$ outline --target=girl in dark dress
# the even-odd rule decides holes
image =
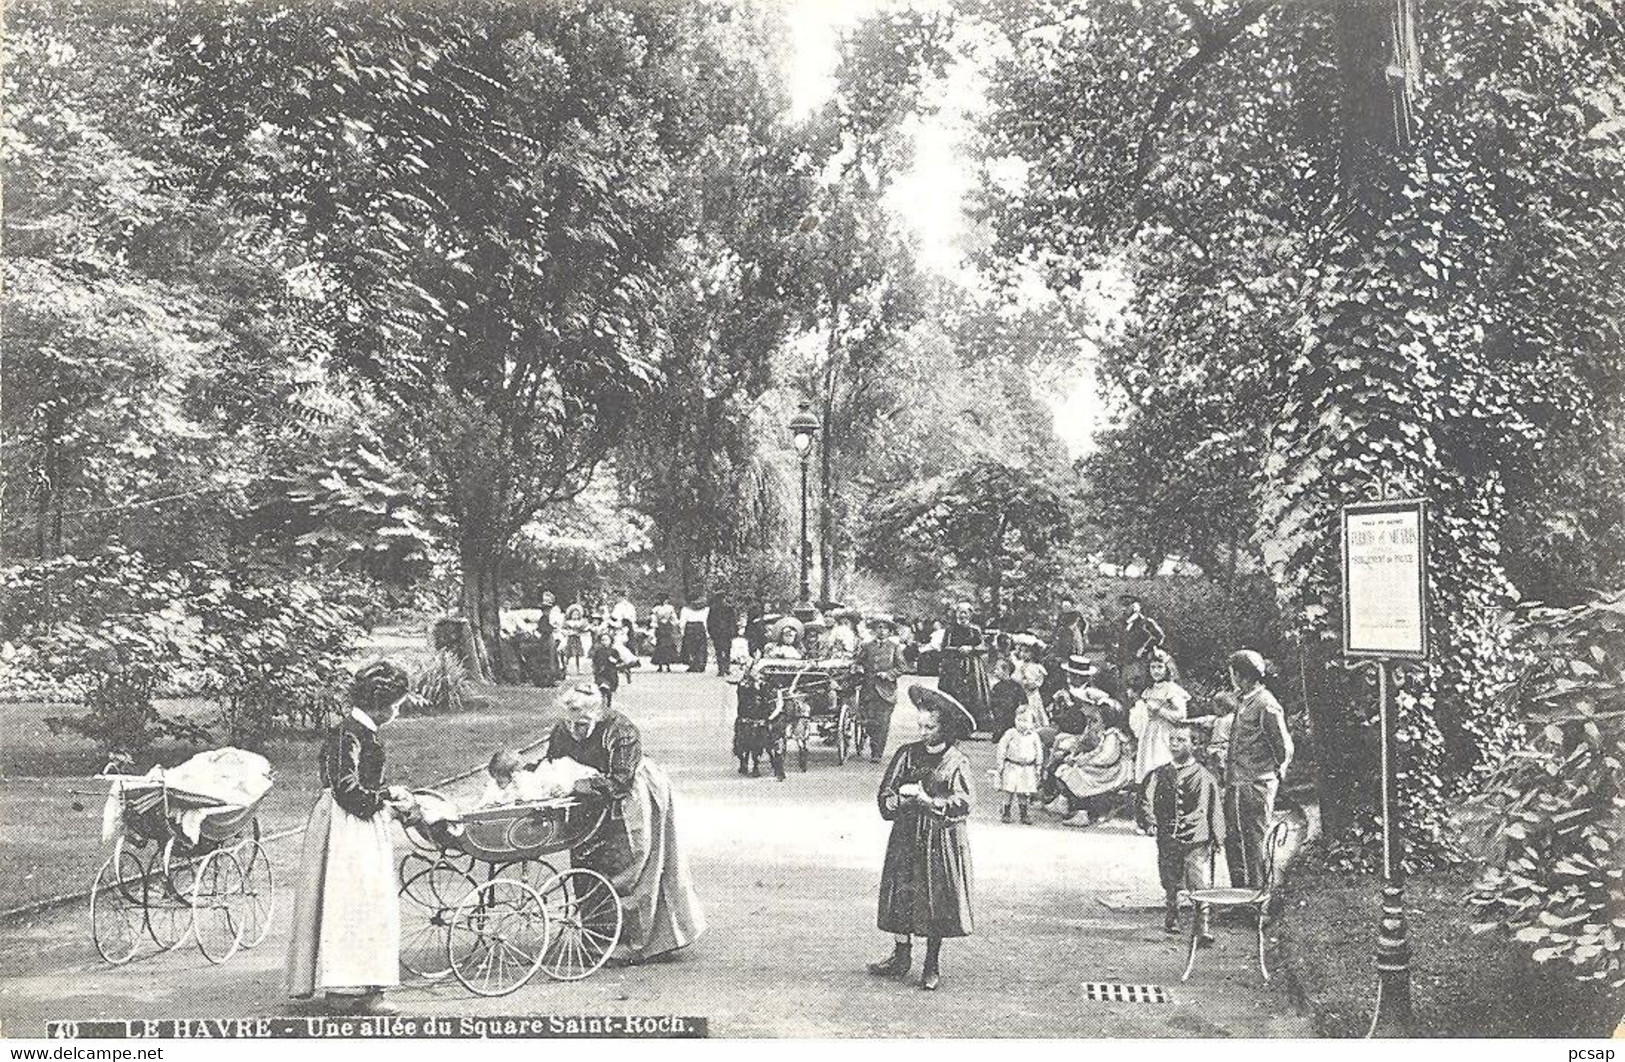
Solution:
[[[969,711],[975,721],[973,730],[990,732],[992,727],[989,702],[990,689],[982,629],[971,622],[972,610],[970,604],[961,604],[956,607],[953,620],[945,630],[940,666],[938,688]]]
[[[921,988],[935,991],[939,983],[939,954],[943,938],[968,936],[972,930],[970,857],[966,824],[973,802],[969,760],[954,744],[975,723],[967,710],[954,699],[926,686],[910,686],[908,695],[920,712],[921,741],[903,745],[893,757],[877,792],[881,816],[892,823],[879,893],[878,928],[895,936],[892,956],[869,965],[868,970],[877,976],[902,977],[911,967],[911,937],[927,938]]]

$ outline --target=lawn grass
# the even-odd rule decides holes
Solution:
[[[1620,998],[1578,985],[1557,969],[1532,963],[1520,948],[1498,934],[1473,935],[1464,899],[1473,877],[1471,870],[1458,869],[1410,877],[1406,885],[1405,902],[1412,953],[1412,990],[1416,1037],[1562,1037],[1610,1035],[1621,1009]],[[1313,1013],[1319,1035],[1343,1037],[1365,1036],[1375,1001],[1376,974],[1373,963],[1379,908],[1379,883],[1375,877],[1326,871],[1311,850],[1287,877],[1282,913],[1275,924],[1282,970],[1290,987]]]
[[[78,736],[51,734],[44,717],[63,713],[63,707],[13,702],[0,706],[0,820],[7,825],[0,837],[0,908],[9,909],[74,890],[87,888],[106,853],[100,839],[102,812],[109,786],[90,777],[104,766],[92,743]],[[386,780],[410,785],[427,785],[483,764],[493,750],[538,741],[558,717],[559,689],[481,686],[470,688],[486,707],[478,712],[399,719],[385,731],[388,754]],[[276,786],[260,808],[263,833],[301,826],[319,789],[319,747],[313,738],[275,738],[262,749],[276,771]],[[163,743],[148,752],[135,766],[141,773],[154,764],[176,765],[199,749]],[[211,707],[205,702],[187,700],[160,703],[163,713],[208,716]]]

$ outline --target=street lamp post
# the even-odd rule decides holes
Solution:
[[[809,490],[808,485],[808,462],[820,424],[818,417],[804,404],[789,423],[794,446],[799,456],[801,468],[801,509],[799,555],[800,559],[800,590],[799,601],[796,612],[806,618],[810,617],[814,610],[811,601],[810,562],[808,519]]]

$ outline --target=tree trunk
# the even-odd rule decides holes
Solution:
[[[486,683],[493,679],[490,662],[492,622],[487,614],[486,589],[490,582],[494,560],[492,552],[484,543],[465,543],[460,553],[462,611],[470,626],[473,636],[474,659],[467,662],[471,670],[470,678]]]

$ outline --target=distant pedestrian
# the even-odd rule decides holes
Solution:
[[[725,677],[730,674],[733,661],[733,641],[738,633],[739,621],[738,613],[727,596],[721,593],[712,594],[707,612],[706,627],[716,661],[718,675]]]
[[[681,648],[681,658],[690,673],[705,671],[707,655],[707,609],[693,604],[685,604],[679,613],[682,633]]]
[[[594,682],[601,696],[605,710],[612,709],[614,696],[620,682],[622,659],[616,650],[613,630],[606,627],[597,634],[590,656]]]
[[[876,976],[901,977],[910,970],[913,936],[925,937],[927,947],[920,987],[934,992],[940,981],[940,951],[943,938],[968,936],[972,930],[971,863],[966,825],[974,801],[969,760],[955,743],[977,724],[967,709],[951,697],[924,685],[913,685],[908,694],[920,712],[920,740],[900,747],[883,778],[877,795],[881,816],[892,823],[880,886],[878,928],[894,936],[893,954],[867,967]]]
[[[637,622],[637,611],[635,606],[624,592],[623,592],[611,610],[610,617],[611,621],[624,630],[630,644]]]
[[[1164,931],[1178,933],[1179,893],[1209,888],[1215,856],[1226,835],[1218,782],[1208,770],[1194,758],[1191,729],[1186,723],[1175,724],[1168,737],[1172,758],[1149,775],[1139,810],[1141,826],[1155,831],[1159,874],[1165,897]],[[1198,905],[1196,913],[1197,946],[1212,946],[1208,908]]]
[[[1126,595],[1121,600],[1128,611],[1119,641],[1119,663],[1123,683],[1137,690],[1144,689],[1149,683],[1148,661],[1152,652],[1161,647],[1165,639],[1163,628],[1143,611],[1143,602],[1138,596]]]
[[[672,666],[680,661],[679,640],[679,615],[676,609],[671,605],[669,595],[662,594],[657,599],[656,605],[651,612],[651,622],[653,626],[654,644],[651,660],[658,672],[669,672]]]
[[[893,634],[892,622],[886,617],[876,616],[868,622],[875,636],[859,648],[855,663],[861,676],[858,698],[858,708],[864,724],[864,732],[869,744],[871,762],[878,762],[886,749],[891,719],[896,707],[898,681],[905,669],[902,653]],[[860,754],[862,749],[854,749],[854,755]]]
[[[1268,884],[1263,881],[1263,844],[1273,816],[1275,797],[1295,751],[1281,705],[1264,684],[1267,667],[1261,654],[1246,648],[1230,655],[1228,668],[1231,682],[1240,702],[1234,717],[1226,756],[1225,809],[1228,827],[1238,838],[1245,871],[1244,887],[1258,888]]]
[[[986,667],[987,651],[984,646],[984,632],[972,622],[972,605],[962,602],[954,610],[952,623],[944,629],[938,688],[965,707],[973,715],[976,730],[986,732],[992,727],[988,700],[990,688]]]

